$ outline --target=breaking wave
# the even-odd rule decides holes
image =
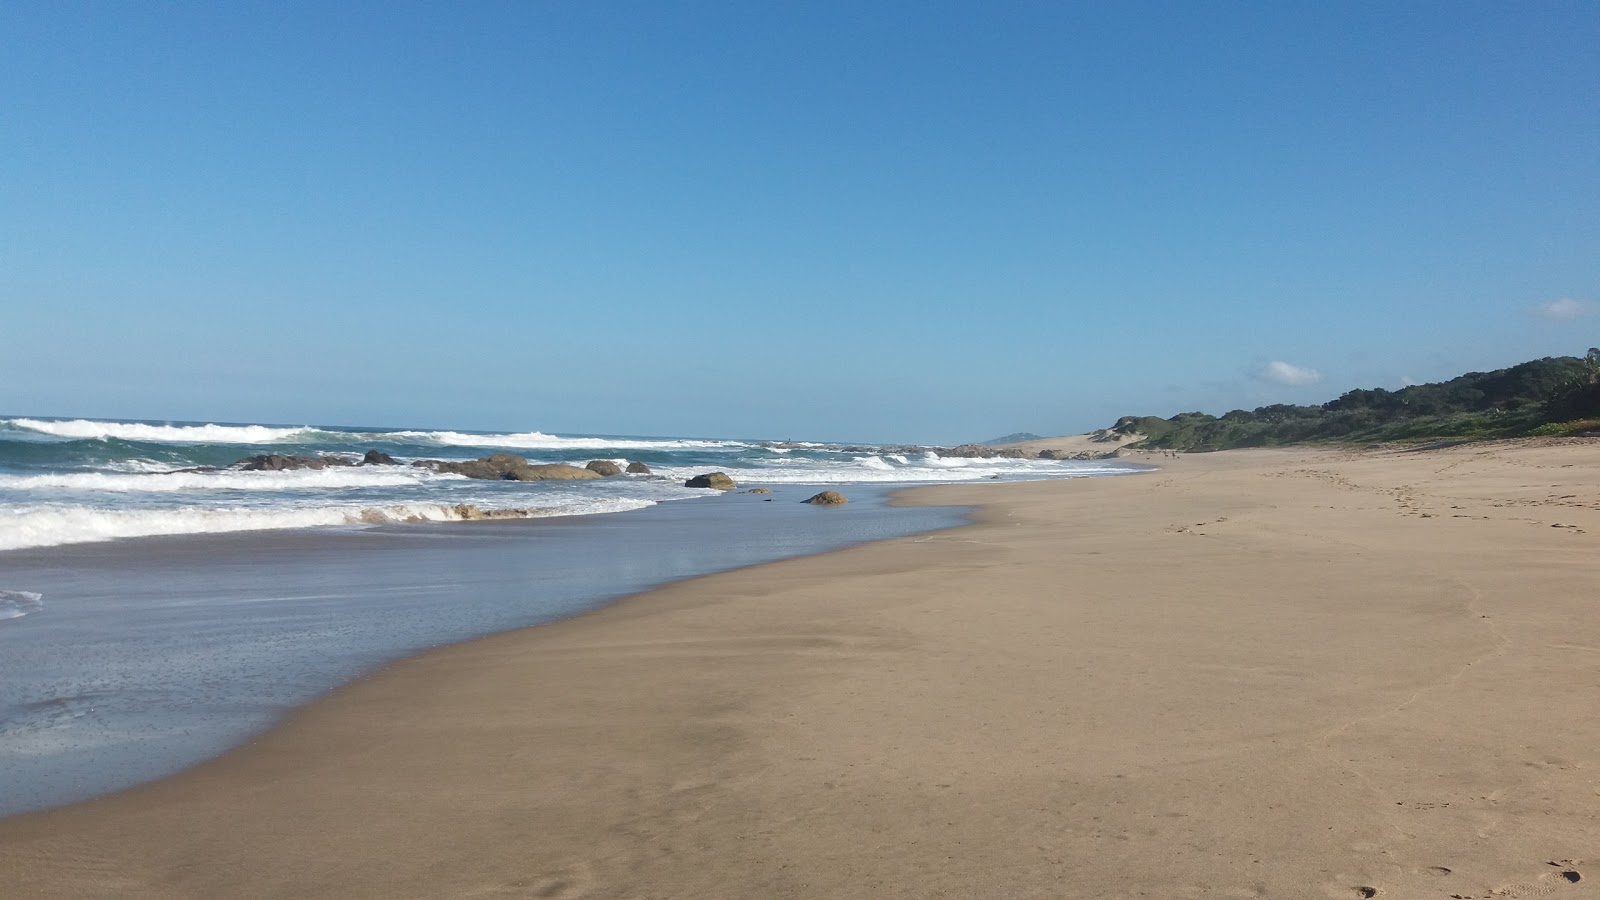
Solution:
[[[281,509],[205,508],[149,509],[111,509],[77,506],[28,507],[0,510],[0,551],[137,537],[428,522],[460,521],[474,516],[463,516],[456,504],[416,503],[379,506],[328,506]],[[635,498],[582,499],[500,513],[501,517],[524,518],[599,514],[637,509],[655,505],[655,501]]]
[[[471,447],[500,447],[522,449],[568,450],[636,449],[663,450],[735,450],[749,446],[746,442],[709,440],[582,437],[561,437],[538,432],[479,434],[448,431],[400,431],[360,435],[368,440],[375,438],[410,443]]]
[[[102,422],[86,420],[59,421],[17,418],[0,421],[16,428],[62,438],[100,440],[113,439],[156,442],[262,444],[302,439],[315,431],[308,427],[279,427],[256,425],[167,425],[121,422]]]
[[[198,490],[271,491],[412,486],[435,480],[466,480],[464,476],[436,473],[422,468],[385,466],[381,467],[350,467],[273,471],[249,471],[235,470],[123,473],[98,472],[27,475],[0,475],[0,489],[92,491],[126,493],[167,493]]]
[[[0,620],[12,619],[21,617],[40,610],[43,605],[41,595],[33,592],[0,590]]]
[[[646,449],[663,451],[686,450],[735,450],[751,446],[748,442],[721,440],[611,437],[563,437],[536,431],[509,433],[482,433],[417,430],[348,430],[299,426],[198,424],[167,424],[16,418],[0,420],[0,426],[57,438],[83,440],[116,440],[165,443],[212,444],[246,444],[255,445],[314,442],[342,445],[389,443],[450,447],[479,447],[544,450]]]

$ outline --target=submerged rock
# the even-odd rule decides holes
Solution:
[[[708,488],[727,491],[736,489],[736,482],[729,476],[722,472],[713,472],[692,477],[685,482],[685,487],[698,488]]]
[[[835,491],[829,490],[818,493],[802,502],[814,505],[837,505],[844,504],[848,502],[847,498]]]
[[[622,469],[616,463],[609,460],[594,460],[587,463],[585,467],[589,470],[597,473],[603,477],[610,477],[622,474]]]
[[[278,471],[304,469],[322,469],[332,466],[350,466],[355,465],[351,460],[343,457],[325,455],[316,457],[295,455],[261,454],[239,460],[233,465],[237,468],[246,471]]]
[[[464,520],[485,520],[526,518],[534,514],[536,510],[531,508],[483,509],[474,504],[462,503],[451,507],[451,511]]]
[[[770,488],[760,487],[748,489],[745,493],[752,494],[769,494],[773,492]]]
[[[360,465],[399,465],[392,456],[377,450],[368,450],[363,457]]]
[[[642,462],[635,461],[628,464],[625,471],[629,474],[651,474],[651,470],[649,466]]]

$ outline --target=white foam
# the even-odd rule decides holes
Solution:
[[[893,471],[895,467],[887,460],[881,457],[873,456],[868,457],[861,457],[851,460],[854,464],[863,468],[879,471]]]
[[[18,428],[70,439],[117,439],[156,442],[261,444],[301,438],[313,432],[310,427],[273,427],[257,425],[221,425],[211,424],[184,426],[115,422],[99,422],[86,420],[52,421],[19,418],[0,421]]]
[[[413,503],[370,506],[353,505],[263,509],[237,508],[116,509],[84,506],[29,506],[0,508],[0,551],[113,540],[121,538],[403,523],[461,521],[452,503]],[[555,498],[545,506],[524,510],[523,517],[602,514],[655,506],[655,501],[639,498],[573,498]]]
[[[560,437],[535,431],[519,433],[475,434],[447,431],[400,431],[362,436],[369,439],[398,440],[410,443],[431,443],[450,446],[564,450],[641,449],[666,451],[692,449],[738,449],[750,446],[745,442],[705,440],[601,438],[595,437]]]
[[[39,611],[42,607],[42,596],[38,593],[23,591],[12,591],[0,590],[0,620],[19,618],[28,614]]]
[[[1132,468],[1079,461],[1048,461],[998,458],[984,459],[942,458],[931,455],[910,459],[907,464],[896,464],[897,457],[859,457],[845,463],[800,459],[771,459],[756,465],[721,468],[739,484],[847,484],[858,483],[889,484],[922,484],[966,482],[984,480],[1034,480],[1128,474],[1140,471]],[[707,466],[694,467],[660,467],[653,470],[664,478],[681,479],[707,471]]]
[[[22,476],[0,475],[0,489],[23,490],[66,490],[129,493],[166,493],[198,490],[271,491],[406,486],[437,480],[465,480],[464,476],[436,473],[417,467],[340,466],[321,469],[270,471],[223,470],[200,472],[170,472],[135,474],[101,473],[68,473]]]

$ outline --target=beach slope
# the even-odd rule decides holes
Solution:
[[[1580,897],[1600,883],[1600,719],[1594,716],[1600,650],[1595,561],[1600,532],[1600,455],[1594,442],[1514,442],[1410,452],[1240,451],[1162,461],[1162,471],[1131,477],[921,489],[910,501],[977,504],[973,526],[690,580],[563,622],[475,641],[412,658],[309,707],[254,743],[173,779],[73,807],[0,821],[0,896],[661,897]]]

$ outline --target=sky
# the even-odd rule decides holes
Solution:
[[[1088,3],[953,2],[729,3],[71,3],[7,0],[0,20],[0,414],[749,438],[952,443],[1015,432],[1082,433],[1130,415],[1323,402],[1355,387],[1398,387],[1600,345],[1600,3],[1584,2]]]

